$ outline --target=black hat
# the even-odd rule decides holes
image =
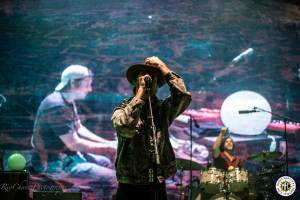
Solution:
[[[132,85],[136,85],[136,83],[138,76],[141,72],[148,72],[152,74],[154,73],[157,77],[157,83],[159,87],[163,86],[165,83],[165,79],[163,75],[159,69],[155,66],[147,64],[134,64],[128,68],[127,73],[126,72],[127,79]]]

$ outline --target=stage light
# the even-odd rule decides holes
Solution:
[[[260,112],[254,108],[259,108],[263,109],[267,111],[271,111],[270,105],[266,99],[261,95],[255,92],[251,91],[240,91],[235,93],[234,93],[227,97],[224,101],[221,108],[221,119],[225,126],[229,128],[230,132],[241,135],[258,135],[262,133],[271,121],[271,114],[266,112]]]

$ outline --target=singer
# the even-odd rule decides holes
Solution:
[[[128,68],[127,73],[127,79],[134,87],[134,96],[128,99],[125,99],[121,105],[115,108],[112,117],[112,121],[117,133],[118,141],[117,157],[115,164],[118,183],[118,188],[116,196],[117,200],[139,199],[154,200],[167,200],[165,184],[165,179],[173,175],[176,171],[176,164],[174,152],[169,139],[168,129],[174,119],[186,109],[191,101],[191,95],[187,90],[181,77],[169,69],[166,64],[157,57],[148,57],[143,64],[135,64]],[[156,96],[157,89],[165,84],[166,82],[170,89],[170,96],[163,100],[159,100]]]

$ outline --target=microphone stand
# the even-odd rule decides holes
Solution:
[[[151,119],[151,125],[153,141],[150,141],[151,147],[153,144],[154,148],[154,152],[155,160],[154,168],[155,172],[154,175],[152,171],[152,175],[153,179],[154,193],[155,197],[154,198],[155,200],[158,199],[158,195],[156,185],[156,180],[158,179],[160,183],[160,181],[158,178],[158,176],[157,169],[160,164],[160,159],[158,151],[157,141],[156,134],[156,127],[154,123],[153,111],[152,110],[150,90],[150,86],[149,85],[146,87],[146,91],[147,91],[149,95],[148,97],[149,109],[150,113],[148,116],[149,119]]]
[[[148,98],[149,104],[150,115],[147,117],[151,119],[151,124],[152,134],[154,146],[155,156],[155,160],[157,165],[160,165],[160,159],[158,151],[157,141],[156,134],[156,127],[154,123],[154,119],[153,114],[151,102],[151,98],[150,94]]]
[[[190,116],[189,124],[190,128],[190,159],[189,164],[190,172],[189,176],[190,176],[189,196],[189,200],[191,200],[192,194],[192,186],[193,182],[192,177],[192,165],[193,149],[193,121],[194,123],[196,128],[200,128],[200,127],[196,120],[194,119],[193,118],[191,114]]]
[[[285,171],[285,175],[288,176],[288,144],[287,139],[288,141],[287,136],[287,127],[286,129],[287,120],[291,121],[296,122],[296,121],[286,116],[282,115],[279,114],[274,112],[268,111],[264,109],[256,107],[252,108],[260,112],[264,112],[269,113],[274,116],[280,118],[278,119],[282,119],[284,122],[284,135],[286,152],[285,153],[285,160],[286,166]]]

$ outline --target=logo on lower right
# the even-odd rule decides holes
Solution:
[[[276,187],[277,193],[281,195],[282,196],[289,196],[293,194],[295,192],[296,188],[296,184],[293,178],[292,178],[288,176],[283,176],[279,178],[276,183]]]

